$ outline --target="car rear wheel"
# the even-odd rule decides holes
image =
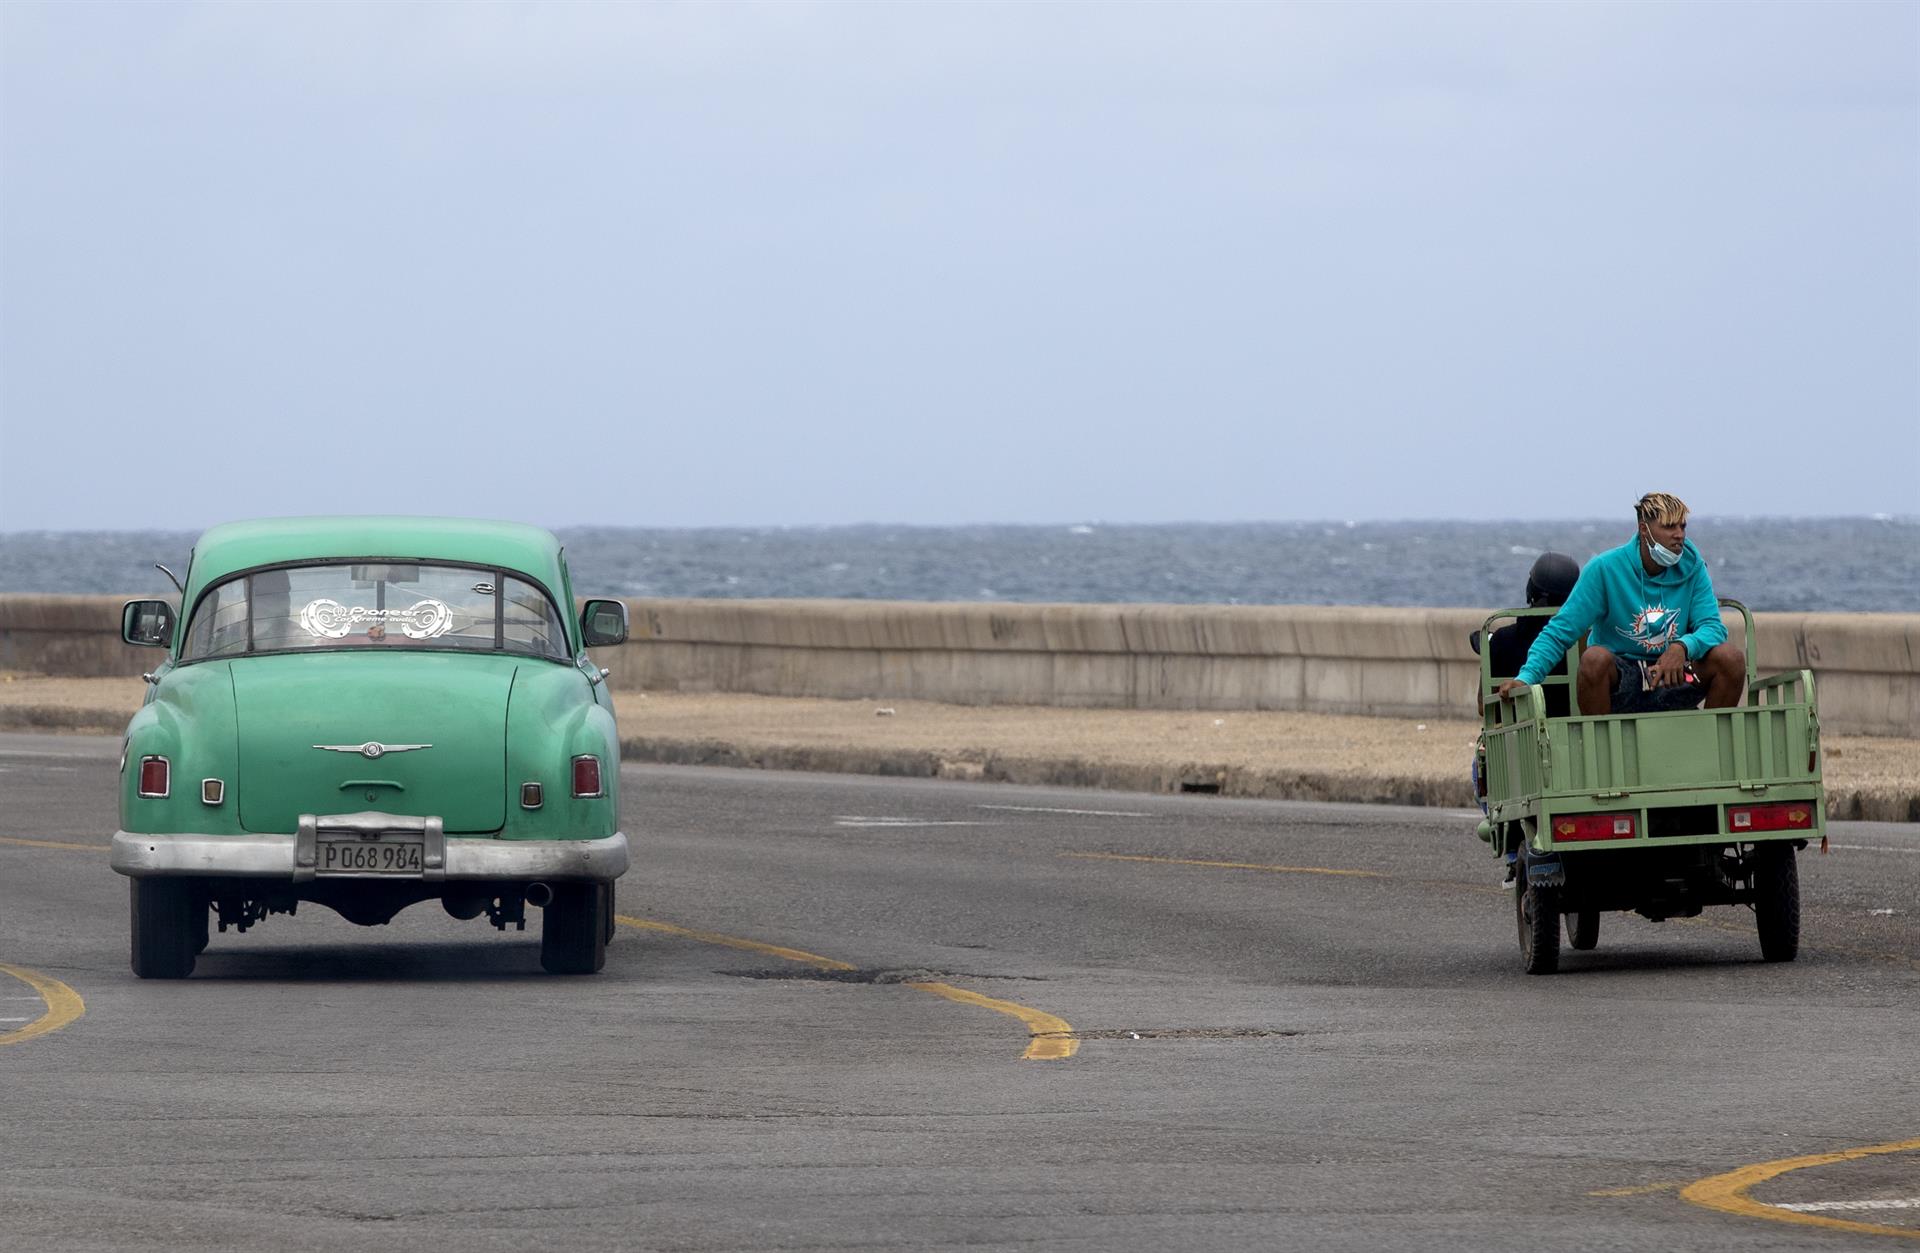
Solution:
[[[206,903],[200,899],[188,880],[164,878],[136,878],[130,880],[131,964],[134,974],[145,979],[177,979],[187,977],[194,968],[199,942],[199,928],[205,927]],[[194,911],[198,910],[201,920],[197,928]]]
[[[552,974],[584,974],[598,972],[604,966],[607,934],[611,913],[611,901],[603,883],[564,883],[553,885],[551,899],[543,910],[541,961],[543,969]]]

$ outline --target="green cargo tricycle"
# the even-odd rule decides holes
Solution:
[[[1826,834],[1814,678],[1806,669],[1756,680],[1753,617],[1739,601],[1720,600],[1742,617],[1748,665],[1745,702],[1739,707],[1621,715],[1547,717],[1544,687],[1574,684],[1585,639],[1570,648],[1565,670],[1501,699],[1488,648],[1481,649],[1480,688],[1485,721],[1473,774],[1486,815],[1477,832],[1495,854],[1514,861],[1514,896],[1522,963],[1528,974],[1549,974],[1559,969],[1563,914],[1571,948],[1594,949],[1603,911],[1632,911],[1654,921],[1698,915],[1708,905],[1746,905],[1755,912],[1761,953],[1766,961],[1790,961],[1797,955],[1800,924],[1796,852]],[[1551,615],[1552,610],[1513,609],[1488,617],[1483,632],[1505,621]]]

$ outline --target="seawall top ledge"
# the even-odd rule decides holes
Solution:
[[[1121,604],[934,603],[877,601],[630,599],[637,640],[781,647],[902,651],[961,651],[1232,656],[1467,657],[1467,636],[1487,615],[1481,610],[1313,606],[1233,606],[1174,604]]]

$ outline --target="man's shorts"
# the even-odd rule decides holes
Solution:
[[[1616,682],[1611,695],[1611,713],[1616,714],[1630,714],[1673,711],[1698,708],[1706,697],[1705,682],[1698,681],[1655,688],[1646,686],[1645,673],[1652,665],[1652,661],[1616,656]]]

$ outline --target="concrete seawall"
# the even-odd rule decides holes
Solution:
[[[1478,668],[1466,638],[1487,616],[1481,610],[1295,606],[941,604],[911,602],[632,599],[633,637],[621,648],[595,650],[617,689],[842,698],[918,699],[953,704],[1156,709],[1273,710],[1422,718],[1472,717]],[[1757,668],[1763,674],[1806,667],[1816,672],[1823,726],[1836,733],[1920,738],[1920,614],[1780,614],[1756,614]],[[128,647],[118,640],[120,597],[0,595],[0,669],[82,677],[139,674],[159,661],[159,651]]]

